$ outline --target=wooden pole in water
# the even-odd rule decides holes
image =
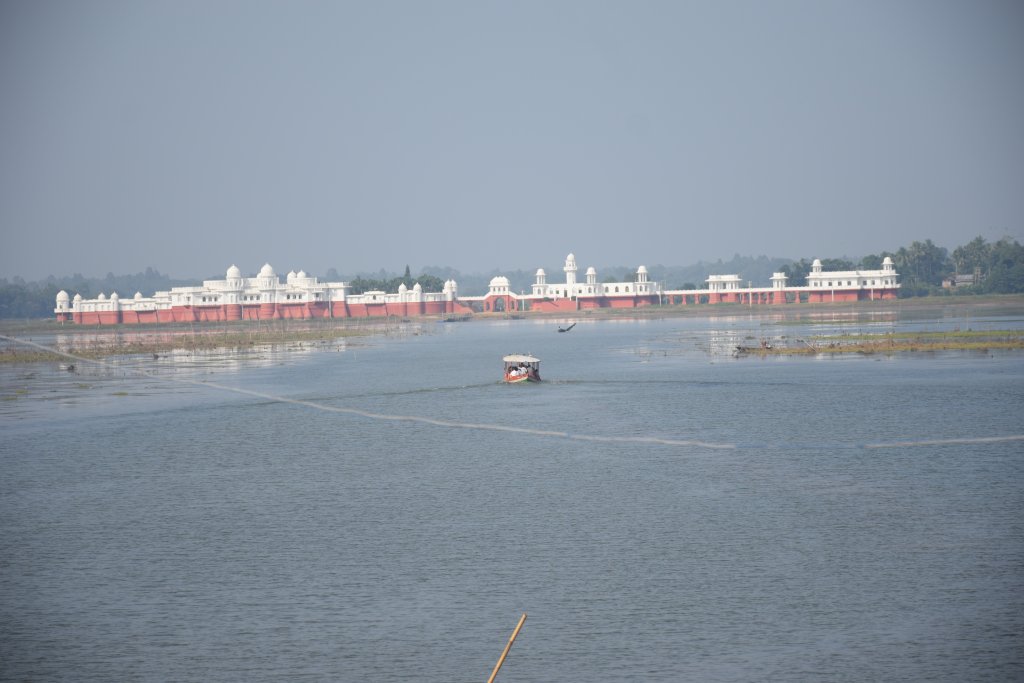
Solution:
[[[493,683],[505,659],[511,648],[513,643],[524,623],[527,617],[527,613],[523,613],[509,640],[497,662],[490,676],[487,681],[487,683]]]

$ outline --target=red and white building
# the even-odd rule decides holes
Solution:
[[[462,297],[460,301],[469,303],[475,308],[484,312],[493,311],[529,310],[541,312],[564,312],[600,308],[633,308],[656,304],[660,301],[658,283],[649,281],[647,269],[642,265],[637,268],[634,282],[599,283],[595,268],[590,267],[586,270],[584,282],[577,281],[578,270],[574,254],[567,255],[563,269],[565,276],[565,283],[548,283],[546,272],[541,268],[536,271],[535,280],[530,293],[516,293],[511,290],[508,278],[499,275],[490,281],[488,294],[477,297]]]
[[[265,264],[255,278],[244,278],[234,264],[227,270],[225,279],[204,281],[200,287],[177,287],[146,297],[137,292],[132,299],[121,299],[115,292],[108,298],[102,293],[95,299],[83,299],[78,293],[71,301],[64,290],[57,294],[55,312],[58,320],[87,324],[116,324],[253,320],[437,315],[471,312],[457,301],[457,283],[453,280],[446,281],[440,293],[424,293],[418,283],[410,290],[403,284],[396,293],[371,291],[356,295],[350,293],[348,282],[322,282],[302,271],[288,273],[283,284],[269,264]]]
[[[659,282],[650,281],[646,267],[638,266],[632,282],[598,282],[596,269],[589,266],[582,281],[577,281],[578,270],[574,254],[568,254],[564,264],[565,282],[549,283],[544,269],[538,269],[530,293],[511,291],[509,279],[501,275],[492,279],[484,296],[459,296],[455,280],[446,281],[441,292],[424,293],[418,283],[411,290],[403,284],[395,294],[376,290],[353,295],[347,282],[322,282],[302,271],[288,273],[283,284],[270,265],[266,263],[256,277],[245,278],[234,264],[227,270],[225,279],[204,281],[201,286],[172,288],[144,298],[138,291],[132,299],[121,299],[117,293],[86,300],[77,293],[72,300],[64,290],[56,295],[56,320],[88,324],[118,324],[395,316],[404,317],[516,311],[563,312],[604,308],[634,308],[658,304],[681,305],[710,303],[781,304],[895,299],[899,286],[892,259],[885,257],[881,270],[823,271],[820,260],[815,259],[805,287],[789,287],[784,273],[774,273],[769,287],[743,287],[740,275],[710,275],[703,290],[664,290]]]
[[[734,274],[708,276],[706,288],[701,290],[667,290],[663,292],[664,303],[684,305],[690,303],[723,303],[766,304],[846,302],[872,300],[887,300],[897,298],[899,286],[898,275],[890,257],[885,257],[880,270],[823,271],[821,260],[814,260],[805,286],[788,286],[786,274],[779,272],[773,273],[770,287],[743,286],[741,276]]]

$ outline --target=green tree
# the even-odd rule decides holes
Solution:
[[[991,264],[992,254],[992,248],[983,237],[979,236],[972,241],[953,250],[952,259],[955,270],[958,274],[972,274],[978,267],[984,271],[988,269]]]
[[[807,282],[807,275],[811,270],[812,262],[805,258],[803,258],[797,261],[784,266],[779,270],[787,276],[787,286],[800,287],[806,286]]]
[[[923,242],[915,241],[908,247],[901,247],[896,253],[893,259],[901,279],[901,296],[918,296],[925,295],[933,288],[938,288],[941,284],[943,277],[952,269],[947,250],[934,244],[928,239]]]
[[[858,268],[862,270],[879,270],[882,268],[882,264],[885,254],[881,255],[877,255],[873,254],[864,256],[858,264]]]
[[[1015,293],[1024,292],[1024,247],[1015,240],[1003,238],[992,245],[989,263],[988,274],[981,287],[982,291],[989,293]]]

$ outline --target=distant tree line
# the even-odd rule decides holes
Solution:
[[[991,243],[980,236],[950,251],[927,240],[914,242],[895,251],[868,255],[856,261],[840,258],[821,258],[823,270],[877,270],[886,256],[892,258],[901,284],[900,297],[1024,292],[1024,246],[1007,237]],[[91,298],[116,291],[123,297],[130,297],[137,291],[149,296],[158,291],[195,284],[192,280],[174,279],[151,268],[137,274],[116,276],[110,272],[103,278],[89,278],[77,273],[69,277],[58,278],[51,276],[42,281],[28,282],[21,278],[0,279],[0,319],[21,319],[52,317],[57,293],[61,290]],[[648,266],[650,280],[663,283],[665,289],[700,289],[708,274],[740,273],[748,281],[764,285],[775,271],[786,273],[789,286],[804,286],[812,262],[805,258],[796,261],[765,257],[743,257],[736,253],[730,261],[702,262],[684,267]],[[353,295],[375,290],[395,293],[401,283],[410,289],[418,282],[424,292],[439,292],[448,278],[457,280],[460,293],[484,293],[491,278],[500,274],[508,277],[512,291],[530,292],[535,279],[535,271],[492,272],[484,274],[462,274],[450,268],[426,267],[421,275],[413,277],[408,266],[401,277],[382,271],[372,275],[359,275],[347,279]],[[601,275],[603,282],[634,281],[635,267],[611,267]],[[970,275],[970,283],[951,288],[943,288],[943,280],[954,279],[958,275]],[[346,280],[333,268],[326,273],[325,281]],[[548,270],[553,282],[562,275],[560,265]]]
[[[370,291],[382,291],[390,293],[396,292],[403,283],[408,289],[412,289],[415,284],[419,283],[423,292],[441,292],[444,286],[444,282],[441,278],[431,275],[420,275],[414,278],[410,275],[410,269],[407,264],[403,277],[385,277],[374,278],[358,276],[349,281],[349,292],[353,294],[360,294]]]
[[[41,281],[28,282],[17,276],[9,280],[0,277],[0,319],[22,318],[52,317],[57,293],[62,290],[67,291],[72,297],[78,292],[85,298],[94,298],[101,293],[109,294],[116,291],[122,296],[132,297],[136,291],[148,296],[156,291],[194,284],[191,280],[173,279],[150,267],[134,275],[115,276],[112,272],[101,278],[84,276],[76,273],[69,277],[56,278],[52,275]]]

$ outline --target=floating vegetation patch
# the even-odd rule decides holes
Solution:
[[[883,334],[849,334],[817,336],[785,341],[785,343],[756,347],[737,348],[737,353],[756,355],[792,355],[853,353],[866,354],[887,354],[907,352],[1016,350],[1024,349],[1024,330],[954,330],[941,332],[895,332]]]

